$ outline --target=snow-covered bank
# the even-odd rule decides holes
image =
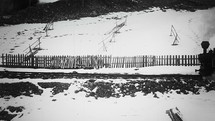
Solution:
[[[194,70],[199,70],[200,67],[198,66],[151,66],[153,67],[135,68],[110,68],[92,69],[40,69],[22,68],[6,68],[0,67],[0,71],[5,71],[22,72],[56,72],[71,73],[75,72],[80,73],[87,73],[110,74],[136,74],[149,75],[153,75],[170,74],[174,74],[191,75],[199,75],[197,74],[199,73]]]
[[[78,93],[74,90],[80,90],[83,85],[87,80],[79,79],[51,79],[47,80],[39,79],[25,79],[21,80],[17,79],[7,79],[7,81],[1,80],[1,83],[8,83],[29,82],[34,84],[43,90],[43,93],[40,95],[34,95],[30,97],[22,95],[17,97],[12,97],[8,96],[5,98],[0,98],[0,105],[2,110],[8,106],[12,106],[16,107],[23,106],[24,108],[22,112],[14,113],[18,115],[12,120],[17,121],[45,121],[49,120],[56,121],[69,121],[73,120],[78,121],[85,121],[89,120],[98,121],[132,121],[130,120],[140,121],[144,120],[151,121],[171,121],[170,117],[166,114],[166,110],[168,110],[171,108],[177,107],[181,112],[185,121],[213,121],[215,118],[214,114],[215,112],[215,102],[214,98],[215,94],[215,91],[206,92],[204,88],[200,89],[200,94],[197,95],[190,92],[189,94],[179,94],[173,90],[168,90],[173,93],[165,93],[155,92],[158,98],[155,98],[153,92],[146,95],[142,92],[136,92],[134,97],[128,96],[117,98],[113,97],[107,98],[100,98],[96,99],[93,97],[85,97],[86,95],[84,91]],[[50,82],[70,83],[71,84],[69,88],[60,93],[53,95],[52,88],[47,88],[45,89],[39,86],[38,83],[43,83]],[[112,80],[111,84],[115,84],[115,80]],[[126,80],[122,80],[121,84],[125,83]],[[188,82],[192,80],[185,80],[183,81]],[[118,84],[120,84],[118,79]],[[99,82],[101,81],[95,80]]]

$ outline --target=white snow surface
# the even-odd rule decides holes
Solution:
[[[22,54],[24,49],[28,48],[29,44],[34,43],[41,36],[41,47],[45,50],[39,51],[38,55],[96,55],[101,54],[105,55],[122,56],[149,55],[176,55],[199,54],[202,50],[200,45],[201,41],[205,40],[204,34],[209,22],[205,22],[205,18],[210,18],[208,13],[212,13],[215,9],[199,10],[195,12],[190,12],[182,11],[178,12],[171,10],[167,10],[167,12],[163,12],[156,8],[150,10],[137,12],[122,12],[110,13],[106,15],[102,15],[97,17],[88,17],[75,20],[62,21],[54,22],[54,30],[48,31],[48,37],[44,36],[46,35],[43,29],[46,24],[23,24],[0,27],[0,54],[5,53]],[[127,19],[126,25],[120,29],[119,33],[115,35],[115,42],[108,42],[111,40],[111,36],[107,33],[117,24],[123,23]],[[170,34],[171,25],[174,26],[180,38],[178,46],[171,46],[174,40],[174,36],[169,36]],[[213,48],[215,44],[214,40],[214,36],[207,39],[211,42],[210,48]],[[102,41],[104,39],[105,47],[103,45]],[[119,18],[117,20],[113,18]]]
[[[55,2],[60,0],[39,0],[39,3],[50,3]]]
[[[168,10],[163,12],[157,8],[153,8],[150,10],[135,12],[122,12],[110,13],[106,15],[102,15],[97,17],[88,17],[75,20],[71,20],[54,22],[54,30],[48,31],[48,38],[43,30],[45,24],[38,23],[32,24],[27,24],[11,25],[0,27],[0,54],[6,53],[13,54],[25,54],[24,50],[41,37],[41,48],[43,49],[36,55],[99,55],[126,56],[149,55],[194,55],[202,53],[201,42],[206,40],[210,41],[210,49],[215,48],[214,34],[210,31],[210,37],[205,37],[207,29],[209,28],[213,29],[214,25],[208,23],[213,23],[214,17],[212,16],[215,10],[214,8],[206,10],[200,10],[193,12]],[[195,69],[199,69],[199,67],[167,67],[163,66],[152,68],[148,67],[137,71],[133,71],[132,73],[150,74],[155,73],[166,74],[166,72],[175,74],[179,73],[186,74],[196,74]],[[116,42],[110,42],[112,36],[108,34],[115,25],[123,22],[126,21],[126,24],[112,40]],[[174,36],[169,36],[170,34],[171,25],[174,26],[180,38],[178,46],[171,46],[174,40]],[[122,72],[123,69],[103,69],[98,72],[108,72],[106,71],[114,72],[118,71]],[[129,74],[132,69],[124,69],[124,72]],[[184,72],[180,71],[184,69]]]
[[[215,118],[215,101],[214,97],[215,95],[215,91],[211,91],[207,93],[203,91],[198,95],[188,94],[189,95],[177,94],[174,92],[171,94],[163,94],[156,92],[159,98],[153,98],[153,94],[149,94],[145,96],[139,92],[136,93],[136,97],[127,96],[119,98],[100,98],[96,99],[92,97],[85,97],[85,93],[74,93],[75,90],[79,88],[81,83],[87,80],[79,79],[49,79],[45,80],[41,79],[25,79],[21,80],[17,79],[6,79],[1,81],[1,83],[8,82],[6,83],[23,82],[29,81],[36,84],[39,82],[61,82],[74,83],[74,85],[71,85],[69,89],[52,97],[49,89],[45,89],[45,92],[41,96],[35,95],[32,97],[21,96],[22,98],[18,97],[12,98],[8,101],[6,101],[2,98],[0,98],[0,106],[6,107],[10,105],[13,106],[24,106],[23,116],[20,118],[17,117],[12,120],[17,121],[60,121],[98,121],[132,121],[130,120],[141,121],[145,120],[150,121],[171,121],[170,117],[166,114],[166,110],[177,107],[180,111],[183,116],[183,121],[213,121]],[[56,99],[56,101],[52,101],[52,99]]]
[[[198,75],[199,72],[195,70],[199,70],[201,68],[198,66],[151,66],[153,67],[135,68],[110,68],[92,69],[40,69],[22,68],[10,68],[0,67],[0,71],[7,71],[24,72],[56,72],[71,73],[75,72],[80,73],[88,73],[107,74],[134,74],[151,75],[169,74],[175,74],[192,75]]]
[[[214,11],[214,9],[200,10],[193,12],[167,10],[167,12],[163,12],[154,7],[152,12],[148,11],[132,12],[127,13],[123,12],[112,13],[96,17],[92,17],[82,18],[78,20],[73,20],[54,22],[54,30],[48,31],[48,38],[43,31],[45,24],[23,24],[0,27],[0,54],[5,53],[22,54],[24,49],[37,40],[41,36],[41,47],[45,50],[39,51],[38,55],[96,55],[101,54],[117,56],[153,55],[174,55],[197,54],[203,51],[200,46],[201,41],[206,40],[204,36],[207,24],[205,19],[208,14]],[[75,94],[74,91],[79,85],[70,85],[70,88],[66,92],[58,94],[50,98],[51,93],[48,89],[40,96],[27,97],[23,96],[22,97],[12,98],[8,101],[0,97],[0,106],[5,107],[10,105],[15,106],[25,106],[24,115],[20,118],[16,117],[15,121],[104,121],[129,121],[133,120],[138,121],[172,121],[165,112],[171,108],[178,107],[183,115],[185,121],[214,121],[215,117],[215,91],[206,92],[202,91],[199,95],[190,94],[186,95],[173,93],[164,95],[157,93],[160,98],[154,98],[151,94],[144,96],[140,93],[136,93],[137,97],[132,97],[128,96],[119,98],[104,98],[95,99],[90,97],[86,98],[84,93]],[[71,72],[76,71],[82,73],[103,73],[160,74],[196,74],[195,69],[199,69],[199,66],[187,67],[160,66],[162,67],[149,67],[137,69],[133,68],[129,69],[111,69],[77,70],[65,70],[33,69],[24,69],[0,68],[1,71],[5,70],[12,71],[33,71],[56,72]],[[10,83],[28,81],[37,84],[37,82],[73,82],[75,81],[80,82],[87,81],[83,79],[49,79],[45,80],[41,79],[5,79],[0,79],[0,83]],[[126,24],[115,37],[115,43],[109,43],[110,38],[106,39],[109,36],[104,34],[108,32],[118,23],[125,21],[125,16],[128,16]],[[180,38],[178,46],[171,46],[174,38],[169,36],[171,24],[175,27]],[[213,48],[215,44],[214,40],[214,36],[207,39],[211,42],[210,48]],[[103,39],[107,48],[107,52],[105,51],[101,42]],[[116,17],[123,18],[118,20],[112,19]],[[124,82],[124,80],[117,79],[118,82]],[[51,100],[56,98],[56,102]],[[66,97],[64,93],[68,94]]]

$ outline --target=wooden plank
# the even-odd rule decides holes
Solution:
[[[174,55],[171,55],[171,66],[174,66],[174,60],[175,62],[174,58]]]
[[[102,56],[100,54],[98,58],[99,68],[102,68]]]
[[[116,60],[116,61],[115,65],[116,63],[115,68],[118,68],[118,64],[119,58],[117,55]]]
[[[9,59],[10,66],[10,68],[13,64],[12,60],[13,62],[13,58],[11,54],[9,54],[9,57],[10,61]]]
[[[198,65],[199,64],[198,55],[195,55],[194,59],[195,58],[194,60],[195,62],[195,65]]]
[[[13,65],[14,61],[13,63],[14,58],[12,54],[10,54],[10,57],[11,61],[10,62],[12,67]]]
[[[69,62],[69,67],[70,69],[74,68],[73,65],[74,60],[73,56],[69,56],[70,64]]]
[[[166,55],[166,59],[167,57],[166,61],[167,59],[166,65],[169,66],[169,57],[170,56]]]
[[[121,57],[118,57],[117,60],[117,68],[120,68],[121,64],[120,66],[120,61]]]
[[[15,64],[17,68],[19,65],[18,60],[19,58],[17,53],[16,55]]]
[[[46,67],[44,68],[48,68],[49,66],[49,56],[46,56]]]
[[[66,56],[62,56],[62,69],[65,69],[66,68],[66,64],[67,60],[66,62]]]
[[[187,55],[187,66],[190,66],[190,55]]]
[[[195,60],[195,55],[192,55],[192,60],[193,62],[192,63],[194,67],[196,65]]]
[[[157,59],[156,63],[156,66],[160,66],[160,56],[156,56],[156,61]]]
[[[4,59],[4,54],[2,52],[2,65],[5,66]]]
[[[155,66],[156,66],[156,56],[152,56],[152,65]]]
[[[68,59],[66,55],[64,57],[64,69],[68,69]]]
[[[184,64],[184,55],[182,55],[180,59],[181,61],[180,65],[181,63],[181,65],[178,66],[183,66]]]
[[[140,68],[140,57],[138,56],[136,56],[136,68]]]
[[[68,54],[66,57],[67,61],[67,66],[66,67],[67,69],[71,69],[71,58]]]
[[[120,57],[120,68],[123,68],[124,64],[123,66],[124,62],[123,61],[124,57]]]
[[[183,56],[186,58],[184,58],[185,62],[185,66],[187,66],[187,62],[188,58],[187,60],[187,55]]]
[[[120,57],[120,62],[119,60],[120,66],[120,68],[123,68],[123,57]]]
[[[102,57],[101,60],[102,65],[101,63],[103,69],[105,66],[105,58],[106,60],[105,55],[100,56]]]
[[[70,69],[71,62],[70,57],[71,56],[67,55],[67,61],[68,61],[67,65],[67,69]]]
[[[126,62],[127,60],[126,64],[127,62],[127,68],[130,68],[130,56],[129,58],[128,56]]]
[[[59,60],[58,64],[58,68],[61,69],[62,67],[62,56],[60,55],[58,60]]]
[[[124,66],[125,62],[125,57],[126,56],[122,57],[122,68],[125,68],[125,64]]]
[[[158,64],[158,56],[154,56],[154,66],[157,66]]]
[[[125,56],[123,56],[122,64],[122,68],[125,68]]]
[[[173,56],[169,55],[169,65],[172,66],[172,57]]]
[[[106,69],[108,64],[107,61],[107,55],[105,55],[104,57],[104,61],[103,64],[104,62],[104,66]]]
[[[18,59],[18,54],[14,55],[16,56],[15,60],[15,64],[17,68],[19,66]]]
[[[17,61],[16,62],[17,59],[17,55],[13,55],[13,66],[18,66],[16,65]]]
[[[128,57],[126,55],[125,60],[125,67],[128,68]]]
[[[10,66],[9,61],[9,54],[6,54],[6,65],[9,66]]]
[[[114,68],[115,58],[116,57],[112,57],[111,63],[112,61],[111,65],[111,68]]]
[[[129,61],[130,67],[128,68],[132,68],[132,57],[129,57]]]
[[[160,58],[160,66],[163,66],[163,55],[161,55]]]
[[[192,56],[190,55],[188,55],[188,66],[192,66]]]
[[[12,55],[12,63],[13,67],[16,66],[16,55]]]
[[[148,65],[147,56],[148,55],[144,56],[144,60],[145,58],[144,62],[145,62],[144,66],[147,67]]]
[[[89,67],[88,55],[86,55],[85,58],[85,67]]]
[[[132,68],[134,63],[133,58],[134,57],[130,57],[130,61],[131,67]]]
[[[54,62],[54,68],[58,68],[59,62],[59,56],[55,56],[55,62],[54,60],[55,64]]]
[[[49,56],[48,59],[48,68],[49,68],[51,64],[51,60],[52,56]]]
[[[141,68],[141,58],[142,60],[141,56],[138,56],[138,68]]]
[[[127,68],[127,56],[125,56],[124,59],[124,68]]]
[[[10,66],[10,54],[7,54],[7,65]]]
[[[190,66],[194,66],[193,63],[193,55],[190,55],[190,62],[191,60]]]
[[[196,55],[193,55],[192,59],[193,57],[193,66],[196,66],[197,65],[195,59]],[[197,54],[197,56],[198,56],[198,55]]]
[[[13,60],[11,53],[9,59],[10,57],[10,67],[11,67],[13,63],[12,62],[12,58]]]
[[[109,68],[111,68],[112,62],[112,56],[110,55],[108,59]]]
[[[129,67],[129,57],[127,55],[126,60],[126,65],[128,69]]]
[[[86,62],[86,57],[87,56],[83,55],[83,60],[82,58],[83,66],[84,67],[86,67],[87,63]]]
[[[115,68],[118,68],[118,56],[114,59],[116,59],[115,62]]]
[[[133,67],[137,67],[136,56],[134,56],[133,59]]]
[[[162,55],[162,65],[165,66],[165,55]]]

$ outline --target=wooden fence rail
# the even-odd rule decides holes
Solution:
[[[10,67],[22,67],[41,68],[45,68],[64,69],[85,68],[131,68],[135,67],[138,68],[152,66],[195,66],[200,65],[199,61],[198,60],[198,55],[161,55],[159,56],[147,55],[128,57],[127,56],[121,57],[115,57],[104,55],[99,55],[93,56],[95,55],[77,56],[27,56],[23,54],[11,55],[13,54],[2,54],[2,59],[1,66]]]

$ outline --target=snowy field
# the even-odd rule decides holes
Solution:
[[[178,12],[171,10],[164,12],[156,8],[150,10],[126,13],[122,12],[113,13],[96,17],[82,18],[78,20],[54,22],[54,30],[48,31],[49,36],[45,37],[46,33],[43,30],[46,24],[25,24],[6,26],[0,27],[0,53],[22,54],[24,49],[41,37],[41,46],[43,50],[39,51],[38,55],[94,55],[101,54],[117,56],[152,55],[174,55],[197,54],[202,52],[200,44],[202,40],[207,40],[211,43],[210,48],[215,47],[214,26],[214,9],[204,10],[199,10],[195,12],[186,12],[184,11]],[[198,95],[189,91],[185,94],[176,92],[178,91],[173,89],[163,93],[158,91],[144,95],[144,91],[136,91],[130,95],[122,96],[120,91],[120,97],[96,98],[92,96],[87,96],[86,93],[91,92],[95,92],[99,88],[87,89],[83,89],[85,82],[90,79],[21,79],[14,79],[2,78],[0,81],[1,86],[0,108],[0,116],[10,114],[13,121],[72,121],[129,121],[133,120],[138,121],[171,121],[170,117],[166,114],[166,110],[177,107],[183,115],[184,121],[214,121],[215,117],[215,88],[213,80],[209,82],[205,83],[201,80],[197,80],[204,84],[201,86],[194,84],[193,88],[198,89]],[[189,74],[196,75],[195,69],[199,69],[199,67],[150,67],[137,69],[103,69],[88,71],[90,70],[75,70],[81,73],[104,73],[155,74]],[[62,82],[70,84],[59,88],[67,88],[58,94],[52,94],[54,88],[43,88],[38,82]],[[10,93],[6,94],[1,92],[7,92],[19,91],[12,88],[6,88],[5,84],[12,85],[19,84],[23,82],[29,82],[33,88],[21,88],[20,94],[15,96],[10,96]],[[111,38],[107,33],[117,24],[123,23],[126,19],[126,24],[112,40],[116,42],[110,42]],[[6,68],[6,71],[18,71],[71,72],[74,70],[55,70],[33,69],[16,69]],[[180,38],[178,46],[172,46],[174,39],[170,34],[171,25],[174,26]],[[124,79],[102,80],[95,79],[98,81],[107,82],[112,85],[125,83],[129,81]],[[180,78],[180,84],[186,85],[189,80],[184,81]],[[213,88],[209,91],[205,91],[208,84]],[[36,94],[30,89],[43,90]],[[158,83],[160,79],[153,79],[149,81]],[[13,111],[9,106],[19,107]],[[0,68],[1,71],[5,71],[5,68]],[[32,95],[23,95],[29,92]],[[105,46],[101,43],[104,39]],[[81,89],[86,91],[76,92]],[[175,81],[173,78],[169,81]],[[139,80],[143,82],[147,80]],[[19,86],[13,87],[18,88]]]
[[[167,55],[171,54],[176,55],[199,54],[202,50],[200,45],[202,41],[209,40],[211,44],[209,48],[213,48],[215,45],[213,33],[215,28],[213,23],[215,19],[213,17],[214,9],[206,10],[199,10],[195,12],[178,12],[171,10],[167,10],[167,12],[163,12],[156,8],[144,11],[127,13],[123,12],[112,13],[96,17],[92,17],[82,18],[78,20],[54,22],[54,30],[48,31],[48,38],[43,30],[46,24],[23,24],[11,26],[5,26],[0,28],[0,54],[5,53],[9,53],[14,54],[21,53],[33,43],[41,36],[41,46],[44,50],[39,51],[38,55],[95,55],[99,54],[128,56],[143,55]],[[172,24],[175,28],[179,37],[179,46],[172,46],[174,39],[170,34]],[[122,23],[122,22],[126,21],[126,25],[113,37],[108,33],[118,24]],[[104,44],[101,42],[104,41]]]

